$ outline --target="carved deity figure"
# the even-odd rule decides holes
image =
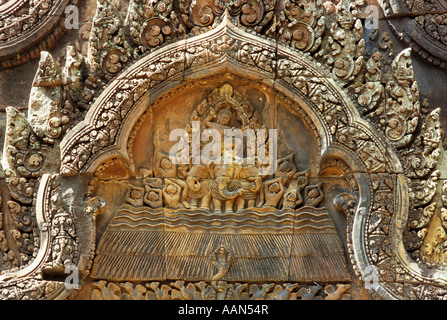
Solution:
[[[233,263],[234,262],[234,258],[233,257],[227,249],[222,245],[221,245],[212,256],[211,255],[210,261],[214,264],[218,271],[217,273],[213,275],[212,280],[215,281],[221,280],[226,274]]]
[[[231,129],[230,125],[229,125],[232,119],[232,115],[230,107],[222,108],[217,114],[215,109],[211,109],[210,111],[210,115],[205,119],[205,125],[209,128],[217,130],[221,135],[222,138],[224,135],[224,130],[227,129]],[[216,117],[216,121],[211,121],[215,119]]]
[[[52,249],[52,260],[49,265],[46,265],[45,272],[50,273],[62,273],[65,267],[72,263],[75,249],[75,232],[73,220],[68,213],[61,208],[59,208],[53,218],[51,233],[53,238]]]
[[[336,20],[331,24],[329,40],[323,50],[328,63],[333,66],[333,74],[341,80],[346,81],[352,80],[358,75],[363,64],[363,55],[365,44],[363,37],[363,30],[361,22],[355,15],[355,4],[348,0],[343,0],[337,5]]]
[[[224,141],[226,133],[230,134],[230,131],[225,131],[234,129],[230,125],[233,119],[233,115],[230,107],[225,107],[217,113],[215,109],[210,109],[210,114],[204,121],[207,128],[215,130],[219,132],[222,142]],[[232,148],[231,152],[232,152],[231,156],[237,155],[242,147],[242,141],[237,137],[233,137],[234,140],[231,146]],[[226,156],[224,148],[224,144],[222,143],[221,155]]]

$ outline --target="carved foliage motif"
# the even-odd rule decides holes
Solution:
[[[57,143],[68,127],[73,116],[70,109],[63,106],[63,101],[66,96],[64,90],[64,85],[75,86],[79,81],[78,63],[71,47],[68,51],[69,58],[64,70],[48,52],[43,52],[41,61],[33,83],[28,119],[13,107],[7,108],[7,117],[6,134],[2,165],[5,176],[5,188],[2,188],[3,209],[3,250],[8,257],[2,265],[3,272],[10,272],[16,268],[24,268],[32,262],[40,249],[40,230],[37,225],[36,212],[36,201],[40,180],[44,173],[57,171],[59,166],[56,160],[59,156],[57,149],[53,147]],[[68,227],[64,221],[69,220],[65,213],[59,211],[59,217],[55,221],[55,228],[63,229]]]
[[[436,168],[441,155],[442,149],[441,142],[442,136],[440,128],[439,117],[440,109],[436,109],[427,116],[422,127],[421,132],[418,138],[411,149],[407,152],[407,176],[409,177],[410,193],[410,211],[405,238],[406,249],[410,252],[416,260],[427,260],[426,254],[430,251],[421,252],[421,248],[427,235],[429,225],[438,208],[437,201],[433,200],[438,187],[440,171]]]
[[[114,14],[114,9],[110,1],[101,0],[97,2],[98,8],[92,22],[92,29],[89,42],[89,61],[91,65],[91,70],[99,76],[107,79],[119,73],[130,58],[130,47],[125,37],[124,30],[121,19]]]
[[[31,265],[22,265],[20,269],[27,270],[26,277],[15,277],[14,269],[4,270],[0,277],[2,281],[0,285],[1,299],[7,300],[51,299],[60,294],[65,288],[63,281],[56,281],[44,280],[46,276],[52,275],[50,277],[64,275],[64,268],[71,263],[75,263],[78,257],[77,248],[77,236],[75,232],[73,221],[72,214],[64,211],[61,206],[59,185],[56,178],[46,176],[44,180],[43,187],[45,196],[42,203],[38,204],[43,211],[39,218],[38,227],[36,224],[35,215],[33,221],[33,228],[39,227],[40,232],[35,234],[34,243],[38,245],[44,240],[44,248],[47,242],[51,249],[45,252],[41,262],[45,264],[43,268],[36,268]],[[16,211],[20,209],[15,207],[10,210]],[[13,201],[8,205],[13,207]],[[38,253],[35,249],[33,256]],[[3,230],[0,234],[4,235]]]
[[[0,43],[5,49],[0,51],[0,69],[7,68],[26,62],[31,59],[38,57],[41,50],[45,50],[55,45],[56,41],[64,32],[64,27],[59,25],[61,19],[64,14],[63,11],[69,2],[65,0],[46,0],[42,1],[12,0],[5,4],[2,3],[2,9],[0,13]],[[24,41],[25,38],[33,39],[33,41]],[[12,51],[7,47],[16,49]],[[35,42],[40,39],[40,43]]]
[[[357,18],[357,13],[355,3],[348,1],[341,1],[336,12],[336,21],[332,22],[330,29],[330,35],[326,40],[321,51],[317,53],[317,57],[322,57],[323,59],[331,69],[332,74],[339,80],[346,83],[355,79],[359,74],[363,65],[365,43],[363,37],[363,29],[361,20]]]
[[[340,107],[341,99],[333,94],[324,83],[317,79],[317,75],[305,68],[300,61],[293,61],[282,59],[275,63],[276,50],[272,47],[248,43],[233,39],[227,34],[221,37],[213,39],[208,43],[197,43],[193,42],[187,47],[184,61],[181,53],[165,62],[161,61],[140,72],[141,76],[158,81],[168,78],[180,73],[185,67],[192,71],[221,57],[257,67],[262,71],[271,74],[276,70],[279,77],[297,88],[312,101],[323,98],[323,101],[318,101],[318,109],[326,114],[325,120],[330,123],[328,127],[333,134],[338,133],[337,141],[355,150],[357,142],[365,152],[364,163],[368,170],[383,170],[385,160],[377,153],[384,152],[373,145],[378,143],[367,135],[361,127],[344,129],[348,121],[348,116],[343,114],[343,108]],[[69,157],[63,160],[63,171],[70,172],[76,172],[86,163],[91,153],[91,143],[85,143],[87,146],[74,153]],[[143,81],[135,79],[129,81],[124,87],[131,88],[117,97],[129,97],[126,102],[128,106],[135,103],[130,97],[141,97],[137,94],[133,94],[133,90],[143,90],[147,86],[151,87],[157,83],[152,81],[149,85]],[[99,135],[97,140],[105,142],[99,144],[100,149],[113,143],[116,130],[101,132],[94,130],[92,134]],[[129,107],[125,107],[121,110],[116,110],[114,114],[125,116]],[[352,139],[353,134],[342,134],[343,130],[355,131],[357,139]],[[74,162],[78,168],[68,169],[69,162]],[[106,111],[109,115],[112,110]],[[368,154],[374,156],[368,158]],[[118,101],[113,104],[119,105]],[[225,26],[225,22],[221,25]]]

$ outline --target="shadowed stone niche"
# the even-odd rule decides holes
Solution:
[[[359,5],[347,0],[324,4],[320,1],[246,0],[242,1],[130,0],[125,20],[110,1],[98,0],[86,57],[69,46],[64,65],[44,51],[32,86],[28,116],[9,106],[2,164],[4,178],[1,185],[1,254],[0,297],[4,299],[195,300],[253,299],[286,300],[389,299],[445,299],[447,205],[440,109],[421,111],[418,83],[414,79],[410,48],[395,53],[382,46],[367,56]]]

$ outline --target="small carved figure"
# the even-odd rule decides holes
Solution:
[[[144,184],[152,188],[161,189],[163,188],[163,180],[160,178],[153,178],[149,177],[144,179]]]
[[[324,197],[324,196],[322,189],[321,190],[322,182],[321,182],[316,185],[310,185],[306,187],[304,192],[305,194],[305,205],[307,206],[316,207],[323,201]]]
[[[119,286],[112,282],[108,283],[103,280],[99,280],[101,281],[95,282],[93,284],[93,288],[94,288],[91,293],[91,299],[94,300],[120,300],[121,298],[121,290]]]
[[[165,186],[163,190],[163,198],[166,206],[173,209],[176,209],[180,207],[180,199],[181,187],[175,183],[170,180],[165,179]]]
[[[128,192],[126,196],[126,201],[132,205],[137,207],[139,206],[143,206],[143,200],[144,192],[144,188],[132,186],[129,186]]]
[[[156,176],[167,177],[167,178],[171,177],[173,178],[177,176],[177,166],[173,164],[173,163],[167,154],[160,153],[160,158],[159,165],[155,167],[155,172]]]
[[[152,283],[147,283],[146,286],[149,290],[147,291],[145,299],[148,300],[170,300],[171,298],[171,292],[172,288],[165,284],[163,284],[159,289],[159,282],[150,282]]]
[[[212,300],[225,300],[227,296],[228,286],[228,284],[224,281],[213,281],[212,280],[211,285],[214,290],[212,290],[211,297]]]
[[[297,172],[296,167],[293,161],[294,156],[294,152],[290,154],[277,160],[277,164],[278,164],[277,170],[274,175],[275,179],[277,177],[283,177],[283,182],[282,180],[283,185],[287,185],[288,181],[294,178],[295,173]]]
[[[298,184],[297,180],[295,180],[290,183],[285,192],[284,197],[283,204],[283,208],[290,209],[295,209],[296,204],[298,200]]]
[[[297,185],[298,187],[296,195],[297,195],[297,199],[295,203],[295,208],[303,203],[303,198],[301,194],[302,192],[308,184],[308,181],[309,171],[307,170],[303,172],[299,172],[295,173],[294,178],[296,177],[297,181]]]
[[[262,285],[261,289],[258,288],[260,287],[256,284],[251,285],[249,290],[250,296],[250,300],[265,300],[265,298],[268,292],[274,285],[274,283],[267,283]]]
[[[181,190],[180,189],[181,197],[181,202],[186,209],[190,207],[187,201],[188,195],[188,188],[187,183],[183,180],[178,178],[177,166],[171,160],[168,155],[161,153],[161,158],[159,164],[155,169],[156,176],[165,178],[165,185],[169,181],[180,186]]]
[[[53,217],[52,224],[51,235],[54,239],[52,243],[52,260],[48,263],[44,269],[44,272],[48,274],[60,274],[64,273],[65,268],[71,264],[75,253],[75,245],[76,247],[75,239],[76,235],[75,232],[73,219],[71,218],[69,213],[65,212],[62,208],[59,208]]]
[[[265,201],[264,206],[277,208],[279,203],[280,202],[285,191],[284,187],[282,184],[282,178],[280,177],[278,178],[269,180],[264,182],[264,197]]]
[[[232,299],[234,300],[248,300],[247,293],[243,292],[248,286],[248,284],[247,283],[239,284],[241,283],[236,283],[232,289]],[[247,296],[247,299],[246,298]]]
[[[172,292],[172,299],[175,300],[193,300],[195,295],[196,295],[197,291],[193,284],[191,283],[187,284],[186,288],[185,285],[185,281],[181,280],[178,280],[170,284],[172,287],[178,289],[178,290],[173,289]]]
[[[349,299],[350,295],[349,294],[345,294],[345,292],[351,288],[351,284],[338,284],[336,289],[333,285],[330,285],[326,286],[324,290],[326,294],[325,300],[338,300]]]
[[[322,286],[317,285],[316,286],[312,286],[300,288],[297,293],[297,297],[301,299],[302,300],[320,300],[321,298],[320,299],[316,298],[316,294],[320,291],[321,287]]]
[[[145,192],[144,202],[152,208],[157,208],[162,207],[163,203],[163,194],[162,190],[154,188],[149,187],[151,186],[145,185],[146,193]]]
[[[285,283],[284,288],[280,287],[282,286],[277,285],[274,290],[273,292],[274,300],[289,300],[291,293],[298,285],[298,284]]]

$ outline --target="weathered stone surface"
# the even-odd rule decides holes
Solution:
[[[4,111],[0,220],[0,298],[7,299],[182,300],[233,300],[440,299],[446,299],[447,187],[444,153],[445,100],[442,93],[447,79],[442,63],[425,56],[437,69],[417,57],[418,47],[406,48],[404,42],[396,42],[389,25],[397,26],[403,18],[418,23],[433,18],[442,31],[438,3],[423,7],[397,1],[378,3],[356,1],[250,0],[236,1],[142,0],[120,1],[88,1],[80,10],[80,29],[69,30],[55,49],[40,53],[40,60],[0,72],[1,107]],[[384,19],[376,24],[369,22],[371,9]],[[39,20],[43,30],[42,37],[54,28]],[[420,33],[412,39],[430,39],[432,35]],[[14,1],[0,5],[1,12]],[[26,90],[14,89],[22,82]],[[224,144],[229,132],[235,136]]]

